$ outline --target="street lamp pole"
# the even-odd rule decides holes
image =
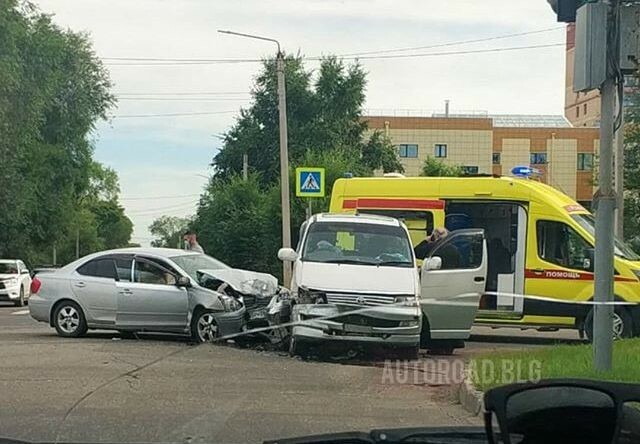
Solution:
[[[281,178],[281,196],[282,218],[282,248],[291,248],[290,209],[290,197],[288,148],[285,77],[285,64],[284,55],[277,40],[261,36],[254,35],[224,30],[218,30],[218,32],[233,35],[249,38],[273,42],[277,45],[276,67],[277,77],[277,86],[279,117],[280,168]],[[283,260],[283,277],[284,285],[288,287],[291,281],[291,263]]]

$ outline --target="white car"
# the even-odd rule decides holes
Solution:
[[[23,306],[28,299],[30,295],[31,277],[28,269],[21,260],[11,259],[0,259],[0,301],[11,301],[17,306]]]
[[[389,347],[413,357],[417,355],[420,343],[421,321],[419,276],[406,225],[396,219],[371,215],[317,214],[303,224],[298,252],[291,249],[281,249],[278,254],[279,259],[294,262],[291,288],[296,304],[292,309],[293,325],[290,346],[291,355],[302,353],[308,344],[327,342],[357,345],[367,344],[379,347]]]

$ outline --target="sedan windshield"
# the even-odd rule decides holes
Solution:
[[[615,255],[631,261],[636,261],[640,260],[640,256],[638,256],[630,246],[618,238],[614,238],[615,244]],[[595,237],[595,220],[592,214],[581,214],[579,215],[572,215],[572,217],[580,226],[588,231],[591,235]]]
[[[0,274],[17,274],[18,272],[17,266],[15,262],[0,262]]]
[[[407,234],[401,227],[375,224],[334,222],[319,222],[311,225],[305,241],[302,261],[333,263],[344,263],[362,265],[375,265],[409,267],[413,267],[413,257],[409,240]]]
[[[196,281],[198,280],[197,273],[198,270],[210,269],[228,269],[230,267],[222,262],[204,254],[190,254],[188,255],[183,255],[171,257],[170,259],[183,270],[193,279]]]

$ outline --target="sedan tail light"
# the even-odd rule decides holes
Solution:
[[[30,293],[33,294],[37,294],[42,284],[40,280],[36,277],[34,277],[31,283],[30,288]]]

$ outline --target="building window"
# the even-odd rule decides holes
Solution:
[[[462,166],[462,173],[465,175],[473,175],[478,174],[479,170],[479,167],[477,166]]]
[[[416,144],[403,144],[399,145],[399,156],[402,158],[417,158],[418,156],[418,145]]]
[[[445,144],[435,144],[435,157],[438,158],[446,158],[447,156],[447,145]]]
[[[580,116],[580,108],[578,105],[576,108],[576,118],[579,118]]]
[[[587,111],[587,104],[586,102],[583,106],[583,113],[586,117]]]
[[[492,164],[497,165],[499,165],[501,162],[501,153],[493,153],[492,156]]]
[[[547,162],[547,153],[530,153],[530,164],[535,165],[546,164]]]
[[[593,170],[593,165],[594,155],[590,153],[577,153],[577,170],[582,171],[589,171]]]

